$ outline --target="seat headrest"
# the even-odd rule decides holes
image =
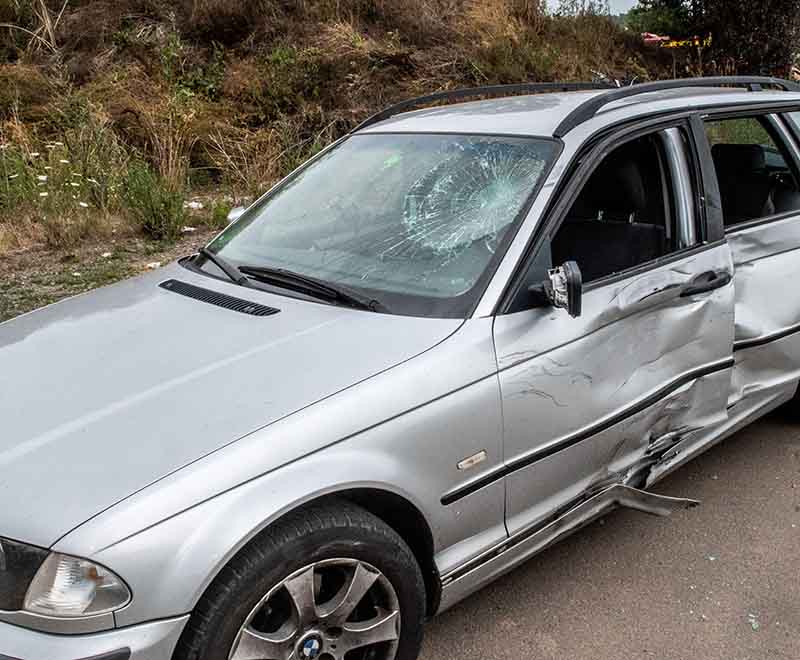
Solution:
[[[599,210],[617,219],[625,219],[633,213],[644,211],[647,207],[647,199],[644,182],[638,166],[634,160],[621,155],[612,154],[592,176],[576,202],[573,212],[582,217],[594,217]]]
[[[712,155],[717,171],[731,172],[735,171],[744,172],[760,172],[766,169],[766,158],[764,146],[754,144],[726,144],[720,143],[712,146]]]
[[[800,209],[800,193],[792,187],[780,185],[773,191],[772,199],[775,213],[781,213]]]

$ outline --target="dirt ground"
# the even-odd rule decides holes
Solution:
[[[70,250],[54,250],[41,247],[0,255],[0,322],[66,297],[78,294],[100,286],[106,285],[169,262],[192,252],[209,241],[218,230],[199,229],[187,234],[175,244],[169,245],[137,237],[120,237]]]

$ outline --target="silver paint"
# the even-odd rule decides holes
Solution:
[[[139,490],[254,431],[411,358],[437,344],[458,328],[460,321],[388,316],[295,300],[210,279],[175,266],[57,304],[2,325],[0,335],[0,373],[15,375],[0,382],[0,417],[6,421],[0,440],[0,491],[3,497],[2,535],[47,547],[73,528]],[[162,290],[156,284],[171,277],[225,293],[279,308],[281,313],[263,318],[228,311]],[[42,483],[59,500],[56,508],[40,493]]]

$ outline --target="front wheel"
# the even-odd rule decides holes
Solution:
[[[331,504],[307,507],[287,516],[250,543],[226,566],[202,598],[179,642],[174,660],[414,660],[419,652],[425,608],[425,588],[420,569],[411,551],[399,535],[373,515],[343,500]]]

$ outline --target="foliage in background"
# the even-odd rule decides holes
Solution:
[[[800,3],[795,0],[692,0],[639,0],[638,5],[627,14],[626,23],[632,30],[653,32],[678,37],[711,34],[713,39],[708,68],[710,73],[743,74],[774,74],[786,76],[800,45]]]
[[[690,8],[684,0],[639,0],[638,4],[628,12],[625,18],[625,24],[632,30],[640,33],[647,32],[679,38],[693,33]]]
[[[65,97],[52,107],[49,120],[57,129],[42,127],[43,136],[23,122],[14,114],[0,125],[0,248],[24,244],[23,234],[32,235],[34,239],[52,246],[73,244],[89,236],[96,236],[110,224],[106,220],[120,209],[120,189],[128,158],[127,151],[109,126],[107,119],[88,103],[72,97]]]

